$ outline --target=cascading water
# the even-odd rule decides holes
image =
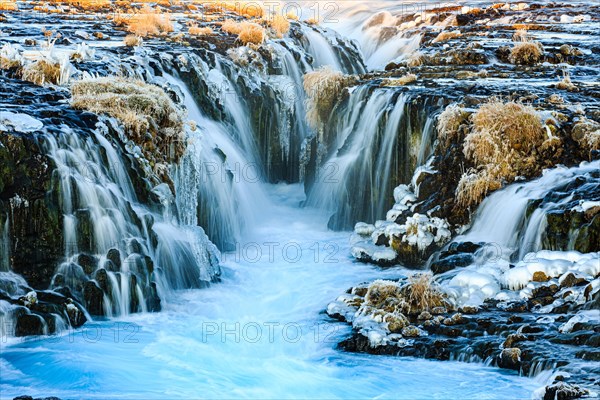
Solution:
[[[316,181],[310,191],[307,204],[335,213],[329,225],[335,229],[348,228],[357,220],[371,220],[382,214],[389,196],[385,196],[397,182],[390,178],[397,166],[392,164],[398,156],[395,152],[397,142],[403,140],[399,138],[399,126],[404,114],[406,97],[384,89],[371,90],[367,85],[356,89],[351,95],[346,108],[347,113],[340,113],[336,120],[329,122],[335,129],[336,136],[331,139],[329,155],[323,165]],[[365,190],[363,198],[357,198],[354,191],[358,187]]]
[[[175,175],[176,196],[182,222],[187,225],[205,226],[212,241],[221,247],[232,249],[246,227],[254,224],[253,219],[257,217],[256,212],[265,201],[260,185],[262,178],[256,163],[248,161],[253,159],[253,155],[246,155],[235,143],[225,127],[203,115],[186,85],[180,80],[172,76],[167,76],[168,81],[180,88],[184,97],[184,102],[191,120],[195,122],[196,128],[189,136],[189,146],[179,165],[175,167]],[[243,134],[252,134],[247,131]]]
[[[541,250],[546,222],[549,212],[561,205],[572,207],[579,206],[579,201],[566,191],[565,196],[554,199],[553,194],[556,190],[580,179],[584,180],[588,177],[594,180],[589,187],[598,187],[600,161],[593,161],[574,168],[559,167],[546,171],[542,177],[533,181],[513,184],[502,190],[488,196],[479,207],[472,226],[466,234],[457,237],[454,241],[482,241],[496,244],[512,253],[515,259],[522,260],[527,253]],[[532,201],[538,201],[548,197],[547,201],[540,207],[536,207],[532,213],[528,215],[528,208]],[[572,244],[560,250],[573,250]]]
[[[151,67],[126,65],[123,69],[179,89],[192,122],[186,128],[187,150],[171,171],[175,194],[166,182],[147,190],[151,205],[138,202],[139,183],[130,173],[129,158],[144,158],[140,150],[130,143],[124,149],[110,141],[109,128],[116,130],[123,142],[124,134],[113,121],[102,120],[101,128],[89,137],[68,130],[42,144],[56,165],[55,184],[59,186],[66,260],[58,267],[52,287],[69,286],[75,296],[92,309],[88,294],[91,285],[102,289],[101,315],[119,319],[93,321],[65,340],[41,338],[2,349],[3,394],[51,393],[65,397],[139,397],[150,398],[208,396],[287,397],[474,397],[482,391],[497,397],[524,396],[532,390],[531,381],[477,366],[433,363],[335,352],[332,346],[350,333],[345,327],[320,317],[325,303],[358,280],[397,279],[407,273],[401,267],[380,271],[366,265],[356,265],[349,257],[347,234],[326,230],[322,211],[336,212],[331,225],[345,228],[359,219],[373,219],[382,214],[399,175],[426,160],[431,151],[433,118],[415,135],[406,116],[407,97],[396,90],[363,86],[354,90],[345,106],[331,119],[329,137],[319,145],[325,153],[320,176],[306,201],[301,185],[268,185],[264,182],[301,182],[308,141],[314,138],[304,119],[303,73],[327,64],[347,73],[365,72],[363,64],[348,44],[335,43],[339,38],[323,34],[321,28],[301,26],[302,38],[273,40],[273,63],[257,73],[210,51],[206,62],[190,56],[188,62],[200,72],[192,78],[168,55]],[[196,292],[172,290],[201,287],[220,276],[216,250],[200,226],[206,228],[208,236],[226,252],[221,283]],[[371,67],[398,53],[392,47],[371,51]],[[15,279],[11,295],[26,295],[26,283]],[[121,322],[134,329],[132,335],[118,336]],[[257,325],[264,329],[258,341],[248,336]],[[54,323],[55,331],[68,328],[59,317]],[[157,65],[172,73],[153,77]],[[164,313],[142,313],[158,309],[156,290]],[[11,313],[0,300],[0,317]],[[293,84],[296,96],[281,97]],[[72,357],[73,352],[83,355],[85,374],[81,369],[81,359]],[[356,200],[357,188],[370,196]],[[289,336],[294,329],[299,338]]]
[[[95,287],[103,290],[102,305],[90,308],[95,315],[119,315],[160,309],[158,297],[165,300],[172,289],[197,287],[214,279],[216,271],[214,267],[216,250],[212,248],[202,231],[195,228],[188,230],[178,228],[175,221],[163,221],[161,216],[138,204],[131,181],[122,157],[102,134],[100,129],[96,130],[93,137],[84,138],[65,127],[59,137],[44,137],[43,146],[56,165],[55,176],[60,195],[59,204],[64,216],[65,262],[58,266],[52,284],[55,288],[65,286],[69,287],[74,296],[90,307],[89,298]],[[203,252],[198,252],[198,247],[205,247]]]

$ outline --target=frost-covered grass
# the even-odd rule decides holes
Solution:
[[[544,52],[542,45],[538,42],[531,41],[529,42],[519,42],[514,45],[510,52],[509,59],[510,62],[517,65],[532,65],[538,63],[542,60]]]
[[[133,34],[130,34],[125,37],[123,42],[126,46],[131,47],[139,46],[143,43],[143,39],[140,37]]]
[[[479,107],[477,111],[470,116],[472,125],[464,140],[463,151],[467,159],[473,162],[475,169],[464,173],[456,190],[457,202],[463,206],[469,206],[477,204],[484,198],[489,191],[499,189],[503,182],[512,182],[517,176],[535,172],[540,168],[540,158],[545,150],[559,146],[561,142],[559,138],[548,135],[543,128],[541,117],[533,107],[514,102],[504,102],[498,99],[492,99]],[[447,129],[455,129],[459,111],[454,109],[445,117]]]
[[[307,121],[312,127],[317,128],[326,121],[334,107],[336,102],[344,88],[353,84],[356,82],[356,77],[345,75],[341,72],[333,70],[330,66],[325,66],[314,71],[308,73],[304,75],[303,85],[307,96],[306,104],[307,108],[306,117]]]
[[[442,146],[447,147],[448,143],[454,140],[458,134],[460,126],[468,119],[469,114],[462,108],[455,104],[451,104],[445,108],[443,112],[439,116],[437,120],[437,125],[438,137]]]
[[[446,306],[446,301],[445,296],[438,284],[434,282],[431,274],[427,273],[420,274],[411,275],[407,284],[401,288],[400,292],[408,304],[409,308],[407,313],[416,315],[424,311],[430,311],[437,307]]]
[[[124,126],[127,133],[131,139],[146,150],[157,151],[170,158],[176,158],[181,155],[184,137],[184,123],[182,110],[176,105],[162,88],[149,84],[137,79],[114,77],[80,80],[71,86],[72,99],[71,103],[74,108],[86,110],[99,114],[107,114],[119,120]],[[174,157],[169,157],[174,152]]]
[[[562,90],[573,91],[577,90],[577,86],[573,83],[568,72],[564,72],[563,79],[556,84],[556,88]]]
[[[61,84],[61,63],[47,59],[41,59],[25,66],[22,73],[22,79],[33,83],[37,85],[52,84]]]
[[[586,149],[590,153],[594,150],[600,150],[600,123],[589,119],[581,119],[573,128],[572,133],[572,137],[579,143],[582,148]]]

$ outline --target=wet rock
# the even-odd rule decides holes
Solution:
[[[97,258],[91,255],[83,253],[82,253],[78,255],[77,262],[83,269],[86,274],[90,275],[94,272],[98,265],[98,261]]]
[[[44,328],[45,324],[44,319],[40,316],[36,314],[31,314],[24,312],[17,317],[16,321],[15,332],[15,336],[20,337],[25,336],[36,335],[40,335],[44,334]]]
[[[474,258],[472,254],[461,253],[461,254],[450,255],[431,264],[431,268],[432,272],[437,275],[446,272],[453,270],[459,267],[464,267],[470,265],[474,262]]]
[[[121,254],[119,250],[114,248],[109,250],[106,256],[106,258],[110,261],[115,265],[117,270],[120,270],[121,266]]]
[[[83,294],[84,300],[84,305],[86,309],[91,315],[95,315],[100,316],[104,315],[104,299],[103,301],[104,294],[103,290],[93,281],[89,281],[84,284]]]
[[[420,336],[420,332],[418,328],[416,326],[412,325],[405,327],[402,330],[402,335],[405,337],[416,337]]]
[[[587,284],[588,283],[585,279],[585,278],[575,276],[575,274],[571,272],[568,272],[560,277],[559,279],[559,283],[562,288],[578,286]]]
[[[537,282],[545,282],[549,280],[550,278],[542,271],[535,271],[532,278],[532,281]]]
[[[502,350],[501,354],[500,354],[498,362],[500,367],[510,369],[518,370],[520,366],[521,362],[521,350],[518,348],[508,348]]]
[[[586,389],[581,389],[575,385],[571,385],[563,382],[560,382],[547,386],[545,392],[543,396],[543,400],[566,400],[578,398],[588,394],[589,393]]]

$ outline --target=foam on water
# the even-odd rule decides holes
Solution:
[[[299,398],[528,398],[539,383],[482,365],[343,353],[335,349],[336,343],[351,332],[346,325],[330,321],[322,312],[323,306],[353,284],[378,278],[393,279],[404,275],[404,270],[397,268],[379,270],[369,265],[353,262],[349,256],[348,233],[327,231],[322,213],[308,208],[300,209],[296,206],[303,198],[300,186],[277,185],[269,188],[269,200],[264,206],[263,220],[238,243],[237,251],[223,255],[223,282],[205,289],[176,292],[163,312],[131,315],[115,320],[87,324],[83,329],[56,337],[34,338],[10,344],[1,343],[2,382],[0,390],[6,398],[22,394],[96,398]]]

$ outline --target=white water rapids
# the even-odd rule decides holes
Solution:
[[[131,315],[126,318],[86,324],[83,329],[66,333],[62,336],[27,339],[19,343],[1,343],[2,381],[0,388],[3,399],[25,393],[35,396],[52,394],[64,398],[338,398],[486,398],[527,398],[537,385],[531,380],[479,364],[440,362],[394,357],[350,354],[335,350],[335,344],[350,332],[345,324],[333,322],[321,313],[326,303],[356,283],[377,278],[393,278],[403,276],[400,267],[383,271],[350,259],[346,232],[328,232],[323,214],[313,209],[297,207],[303,196],[300,186],[279,185],[268,187],[269,199],[265,205],[261,223],[249,232],[239,244],[237,251],[223,255],[223,281],[206,289],[177,292],[162,312]]]

